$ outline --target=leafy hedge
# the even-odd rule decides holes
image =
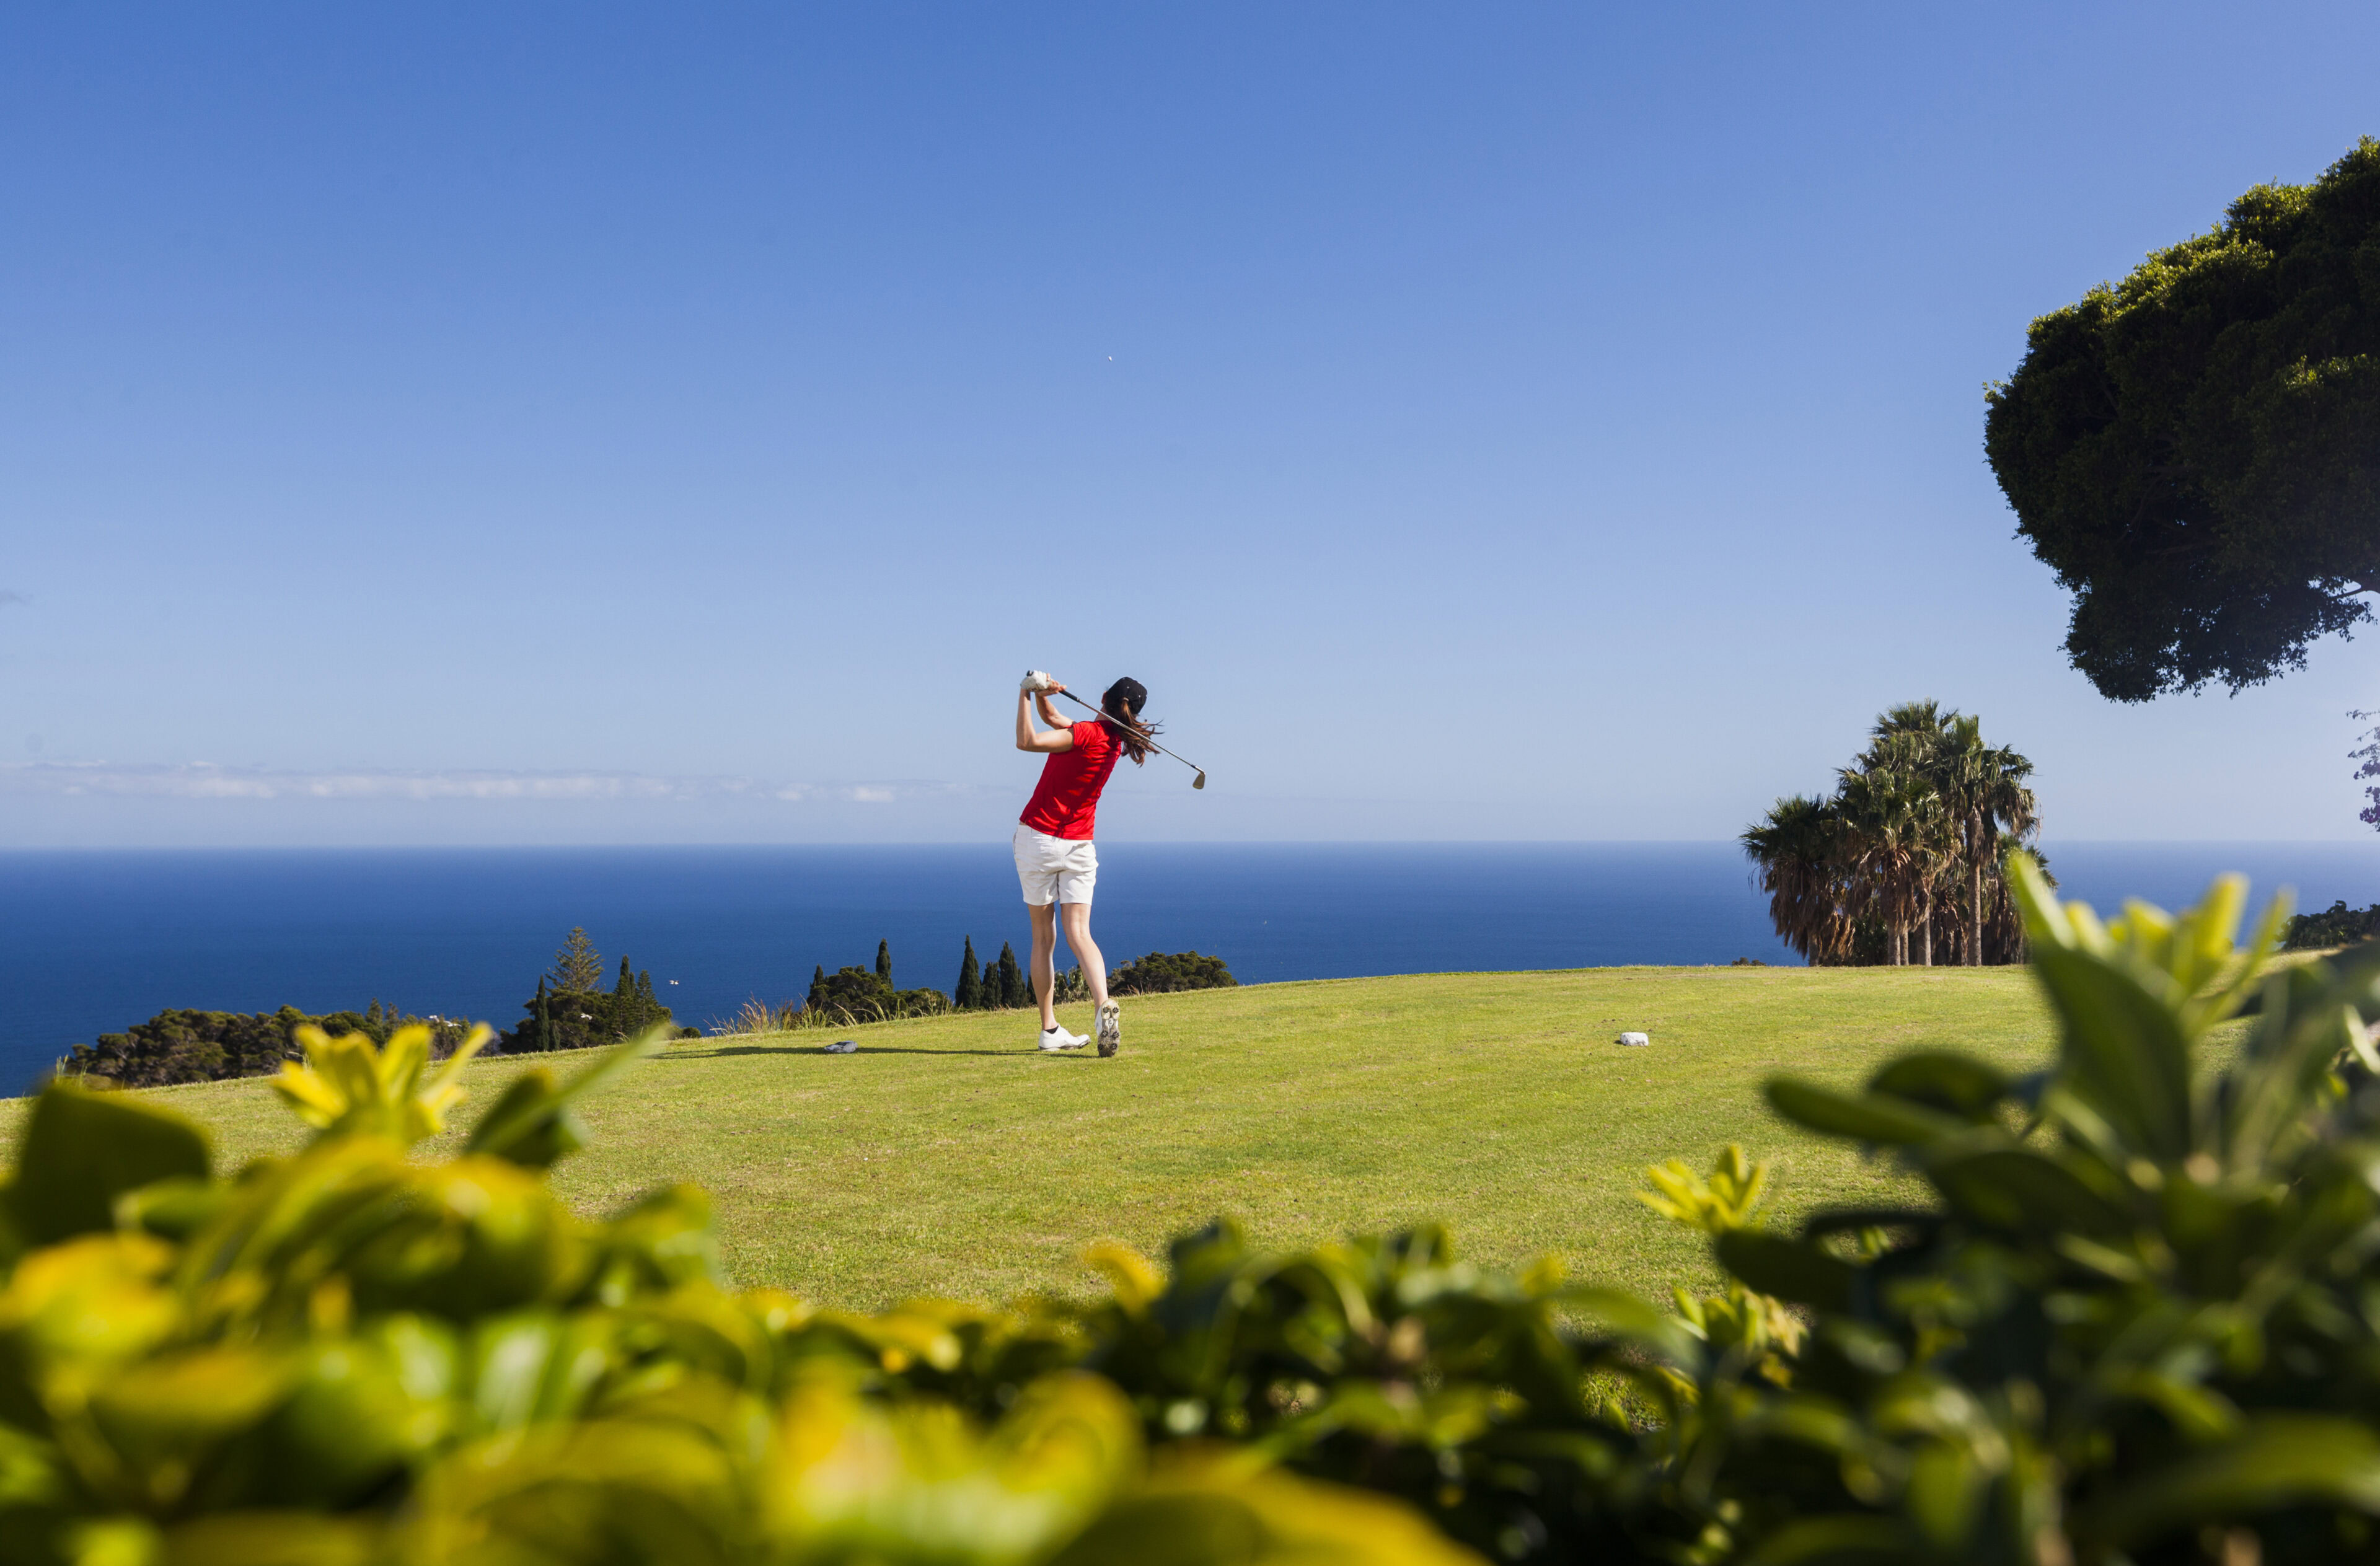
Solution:
[[[1769,1098],[1789,1119],[1900,1159],[1925,1193],[1904,1206],[1819,1212],[1793,1233],[1760,1222],[1767,1171],[1731,1148],[1706,1175],[1668,1164],[1645,1199],[1711,1235],[1724,1284],[1667,1308],[1565,1281],[1550,1262],[1515,1276],[1464,1266],[1434,1228],[1272,1255],[1222,1223],[1176,1240],[1165,1269],[1118,1246],[1096,1249],[1106,1297],[995,1310],[931,1300],[861,1317],[722,1285],[702,1193],[670,1186],[600,1223],[579,1220],[550,1195],[540,1171],[581,1142],[570,1098],[638,1052],[617,1050],[567,1087],[532,1070],[501,1094],[449,1161],[408,1158],[461,1096],[453,1064],[431,1074],[419,1037],[322,1038],[278,1086],[320,1134],[305,1151],[216,1179],[200,1132],[149,1103],[58,1083],[37,1102],[0,1215],[0,1560],[90,1562],[1151,1562],[1558,1560],[1698,1562],[2305,1562],[2380,1560],[2380,1069],[2361,1014],[2380,1012],[2380,958],[2253,975],[2279,918],[2238,953],[2236,880],[2178,920],[2138,906],[2107,927],[2016,866],[2038,975],[2063,1031],[2052,1069],[2024,1080],[1944,1050],[1904,1054],[1853,1094],[1779,1079]],[[2236,1051],[2209,1040],[2243,1006],[2256,1014]]]
[[[2342,947],[2380,937],[2380,903],[2366,909],[2350,909],[2343,900],[2336,900],[2329,909],[2296,916],[2288,921],[2283,944],[2291,950],[2325,950]]]
[[[76,1045],[59,1065],[61,1072],[126,1086],[151,1086],[269,1074],[298,1055],[297,1029],[309,1026],[336,1033],[360,1032],[383,1042],[399,1026],[424,1026],[449,1050],[467,1035],[468,1024],[406,1016],[374,1000],[367,1011],[310,1015],[285,1004],[277,1013],[238,1014],[169,1008],[119,1034],[102,1035],[93,1045]]]
[[[1237,986],[1237,981],[1229,972],[1222,958],[1192,952],[1169,954],[1153,952],[1122,965],[1109,976],[1109,989],[1114,995],[1161,993]]]

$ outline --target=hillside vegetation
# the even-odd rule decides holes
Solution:
[[[664,1181],[696,1181],[715,1196],[728,1271],[742,1285],[777,1285],[820,1303],[864,1309],[926,1293],[987,1300],[1090,1286],[1075,1257],[1092,1241],[1115,1238],[1157,1255],[1169,1236],[1218,1214],[1238,1217],[1257,1244],[1284,1247],[1437,1218],[1470,1259],[1514,1266],[1549,1252],[1582,1277],[1653,1294],[1712,1274],[1702,1242],[1633,1201],[1646,1164],[1679,1156],[1700,1167],[1731,1140],[1774,1159],[1782,1220],[1818,1203],[1880,1196],[1900,1177],[1774,1118],[1757,1086],[1778,1071],[1850,1086],[1898,1050],[1949,1046],[2022,1070],[2046,1059],[2053,1035],[2030,975],[2020,969],[1621,968],[1308,982],[1138,998],[1126,1002],[1125,1052],[1113,1061],[1035,1053],[1030,1014],[936,1016],[857,1028],[858,1055],[823,1056],[819,1033],[685,1041],[609,1086],[584,1107],[592,1144],[555,1171],[557,1189],[585,1213],[607,1212]],[[156,1090],[156,1099],[211,1127],[222,1164],[300,1146],[305,1130],[254,1080]],[[464,1074],[474,1104],[486,1105],[527,1062],[476,1062]],[[12,1153],[22,1101],[0,1105],[0,1142]],[[1616,1047],[1621,1029],[1648,1031],[1650,1049]]]

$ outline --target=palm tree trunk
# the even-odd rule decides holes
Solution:
[[[1972,866],[1972,896],[1971,904],[1972,923],[1967,944],[1967,962],[1970,966],[1982,966],[1982,948],[1985,926],[1984,868],[1979,851]]]
[[[1930,896],[1923,896],[1920,902],[1919,922],[1921,963],[1927,967],[1933,965],[1933,918]]]

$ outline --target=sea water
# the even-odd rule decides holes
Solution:
[[[985,962],[1028,936],[1006,844],[614,849],[0,852],[0,1092],[17,1091],[69,1048],[173,1007],[237,1011],[361,1009],[374,998],[412,1012],[514,1023],[569,929],[584,926],[613,972],[625,954],[684,1023],[706,1026],[754,998],[775,1003],[801,997],[816,966],[872,965],[880,941],[889,941],[897,985],[953,989],[967,938]],[[1151,951],[1214,953],[1245,982],[1426,972],[1794,960],[1775,938],[1742,853],[1732,844],[1141,844],[1102,843],[1094,931],[1111,966]],[[2287,883],[2305,906],[2380,902],[2380,838],[2368,844],[2050,844],[2063,890],[2110,910],[2131,894],[2171,906],[2190,902],[2218,870],[2246,870],[2265,892]]]

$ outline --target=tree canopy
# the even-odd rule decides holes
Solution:
[[[2380,590],[2380,142],[2367,137],[2310,186],[2259,185],[2234,201],[2216,229],[2152,254],[2124,280],[2032,322],[2025,357],[2010,380],[1987,391],[1986,455],[2027,540],[2074,598],[2067,652],[2105,697],[2131,702],[2218,683],[2237,691],[2303,664],[2308,644],[2371,618],[2364,595]]]

